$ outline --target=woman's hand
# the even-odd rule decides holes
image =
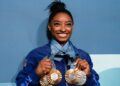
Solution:
[[[77,58],[76,63],[76,68],[85,72],[87,77],[90,76],[90,67],[87,61],[84,59]]]
[[[52,61],[50,59],[46,58],[42,59],[38,64],[38,65],[36,69],[36,73],[38,76],[42,76],[49,73],[52,68]]]

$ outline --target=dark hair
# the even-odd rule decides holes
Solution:
[[[72,14],[71,13],[71,12],[66,9],[66,5],[62,2],[58,0],[57,0],[53,2],[48,6],[48,7],[50,15],[49,16],[48,23],[50,23],[54,16],[58,13],[62,12],[68,14],[71,18],[73,23],[74,23]]]

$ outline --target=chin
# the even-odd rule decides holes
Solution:
[[[61,39],[63,40],[58,40],[58,44],[59,43],[63,45],[69,40],[65,40]]]

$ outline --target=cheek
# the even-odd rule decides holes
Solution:
[[[54,32],[55,32],[60,30],[60,27],[54,27],[51,29],[53,33]]]
[[[58,31],[58,28],[53,28],[51,29],[51,33],[54,37]]]
[[[72,33],[72,28],[67,28],[67,32],[69,33]]]

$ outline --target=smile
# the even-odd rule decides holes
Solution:
[[[68,35],[64,33],[60,33],[60,34],[57,35],[61,37],[66,37]]]

